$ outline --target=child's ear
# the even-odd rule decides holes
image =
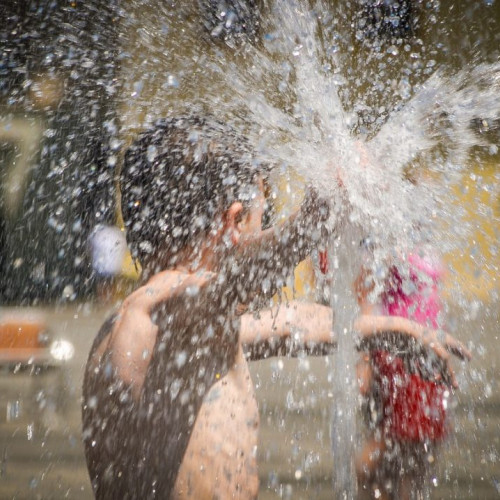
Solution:
[[[227,211],[225,215],[224,229],[226,233],[230,238],[232,244],[236,245],[239,241],[241,234],[241,223],[243,212],[243,205],[239,202],[234,202],[231,206]]]

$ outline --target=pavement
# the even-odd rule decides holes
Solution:
[[[104,318],[111,312],[112,305],[79,304],[63,308],[39,308],[38,312],[44,315],[54,336],[72,341],[76,355],[61,367],[43,369],[0,369],[0,499],[93,499],[84,459],[81,438],[80,404],[83,369],[92,340]],[[331,499],[335,464],[331,451],[331,410],[334,405],[331,376],[334,357],[291,359],[279,358],[253,363],[251,368],[261,412],[261,426],[259,455],[261,486],[259,499]],[[476,317],[460,317],[460,339],[473,340],[474,359],[469,365],[455,364],[461,389],[457,394],[454,415],[454,433],[437,457],[432,499],[500,499],[500,366],[497,353],[499,345],[499,308],[497,303],[478,309]]]

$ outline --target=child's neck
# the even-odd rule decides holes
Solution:
[[[219,269],[220,249],[216,245],[209,241],[208,243],[197,249],[189,249],[183,254],[179,256],[179,258],[172,268],[172,269],[188,273],[207,272],[215,272]]]

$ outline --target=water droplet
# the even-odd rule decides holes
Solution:
[[[175,399],[177,396],[180,390],[182,384],[182,380],[178,379],[175,379],[172,383],[170,387],[170,394],[172,399]]]
[[[157,150],[156,146],[152,145],[150,145],[149,147],[148,145],[146,156],[147,154],[147,160],[152,163],[155,159],[157,155]]]
[[[180,86],[179,81],[175,75],[170,74],[167,78],[166,84],[168,87],[177,88]]]
[[[186,363],[187,359],[187,353],[186,351],[182,351],[178,353],[176,357],[175,362],[178,368],[181,368]]]
[[[493,392],[493,391],[492,387],[490,383],[487,383],[485,386],[484,390],[484,394],[486,398],[490,398],[492,396]]]
[[[21,402],[18,400],[14,400],[16,401],[11,401],[7,402],[7,414],[6,418],[8,422],[13,421],[19,419],[22,413],[21,409],[22,411]]]

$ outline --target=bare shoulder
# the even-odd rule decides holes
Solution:
[[[140,313],[144,311],[149,313],[154,307],[171,299],[187,294],[193,294],[203,287],[214,277],[214,273],[208,272],[200,272],[192,273],[174,270],[166,270],[152,276],[146,283],[131,294],[124,302],[122,306],[123,311],[133,310]]]
[[[151,313],[155,308],[185,294],[193,294],[208,283],[213,275],[212,273],[189,273],[173,270],[167,270],[154,275],[142,286],[129,295],[124,301],[118,312],[111,336],[112,342],[128,331],[133,324],[135,332],[140,334],[149,333],[152,324]]]
[[[112,365],[120,379],[131,386],[134,394],[138,395],[142,387],[147,369],[150,362],[158,333],[158,326],[152,321],[151,313],[157,307],[183,295],[195,293],[209,282],[212,277],[212,273],[188,273],[172,270],[166,270],[155,275],[126,298],[117,313],[109,334],[96,349],[97,356],[108,351]]]

